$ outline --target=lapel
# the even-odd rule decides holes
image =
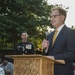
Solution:
[[[53,38],[52,40],[54,33],[54,31],[53,31],[48,38],[50,44],[49,47],[48,53],[51,53],[52,49],[52,42]]]
[[[52,43],[54,32],[55,31],[53,31],[49,39],[50,47],[51,48],[52,47]]]
[[[62,34],[65,30],[66,28],[66,24],[59,33],[55,41],[53,47],[52,45],[52,49],[59,40],[59,37],[60,39]],[[52,40],[53,40],[53,39],[52,38]]]

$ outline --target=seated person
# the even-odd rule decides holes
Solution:
[[[4,69],[1,67],[0,68],[0,75],[5,75]]]
[[[34,51],[34,47],[32,43],[27,41],[28,36],[27,32],[22,32],[21,35],[22,42],[17,44],[14,51],[14,54],[20,55],[25,54],[34,54],[35,52]]]
[[[5,75],[13,75],[14,70],[14,66],[13,63],[12,63],[7,60],[8,59],[4,57],[2,64],[1,68],[2,67],[4,69]]]
[[[4,69],[2,67],[2,59],[0,57],[0,75],[5,75]]]

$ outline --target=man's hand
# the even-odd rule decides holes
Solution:
[[[47,53],[49,46],[49,41],[48,41],[44,39],[42,43],[42,48],[46,50],[44,51]]]
[[[49,46],[49,41],[48,41],[44,39],[42,43],[42,47],[44,48],[48,48]]]

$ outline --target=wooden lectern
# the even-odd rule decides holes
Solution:
[[[5,57],[9,57],[14,59],[14,75],[54,75],[54,63],[58,63],[63,64],[62,62],[48,58],[48,57],[40,55],[8,55]]]

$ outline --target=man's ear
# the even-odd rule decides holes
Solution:
[[[65,17],[66,16],[62,15],[61,14],[62,18],[61,18],[63,22],[65,19]]]

